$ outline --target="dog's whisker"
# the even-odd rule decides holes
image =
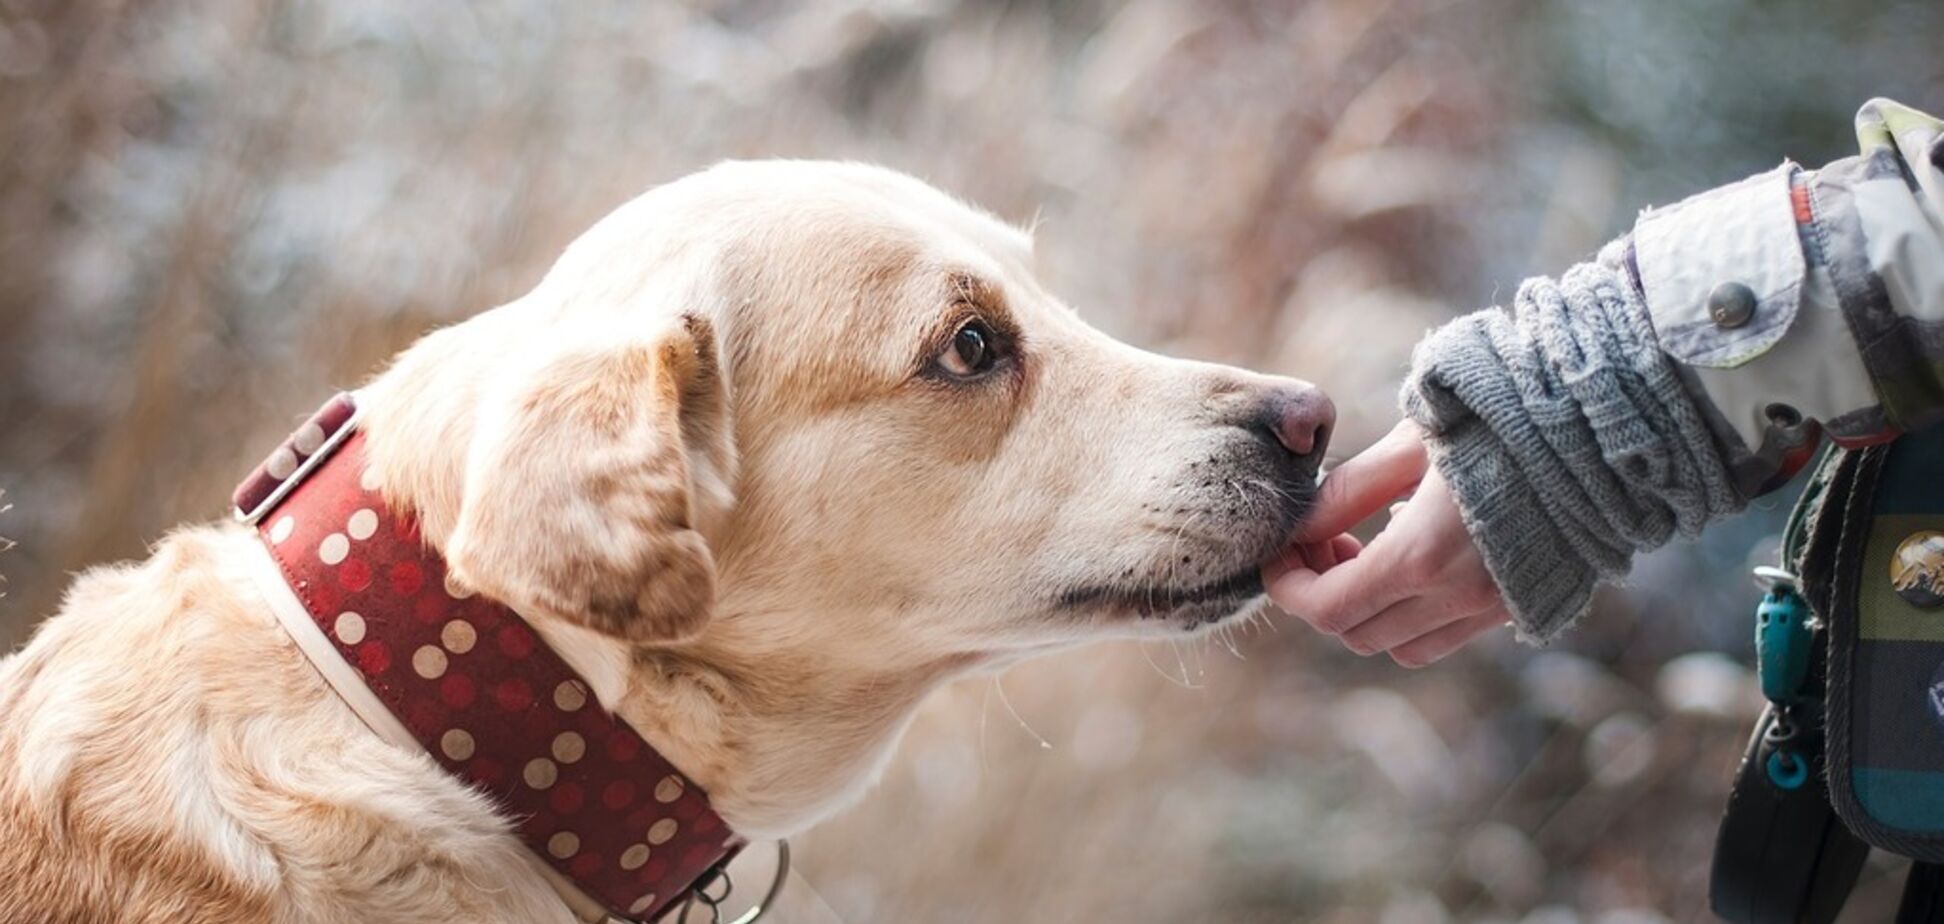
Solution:
[[[987,687],[982,694],[978,733],[980,764],[982,776],[989,772],[989,768],[986,731],[988,726],[990,695],[992,688],[997,685],[997,674],[991,677],[992,684]]]
[[[1246,660],[1236,643],[1234,635],[1235,626],[1231,623],[1225,623],[1218,628],[1215,636],[1231,655],[1238,661]]]
[[[1173,589],[1180,586],[1177,582],[1179,569],[1176,554],[1187,533],[1193,529],[1206,514],[1206,511],[1197,511],[1182,528],[1172,532],[1165,558],[1166,575],[1164,581],[1166,588]],[[1148,610],[1152,611],[1156,608],[1154,596],[1158,586],[1151,583],[1146,592],[1146,602]]]
[[[1198,667],[1194,673],[1192,679],[1179,639],[1170,639],[1170,645],[1174,652],[1183,680],[1184,685],[1190,689],[1200,690],[1205,688],[1196,680],[1204,674]]]
[[[1153,661],[1149,649],[1149,642],[1143,641],[1138,647],[1144,660],[1155,673],[1174,685],[1186,689],[1196,689],[1193,685],[1187,682],[1185,678],[1178,678],[1165,671],[1160,665]]]
[[[1023,730],[1036,741],[1042,750],[1053,750],[1053,745],[1028,724],[1012,704],[1001,682],[999,675],[994,675],[994,688],[998,690],[1000,700],[1019,726]]]

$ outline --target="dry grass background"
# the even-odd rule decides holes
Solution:
[[[21,546],[1,557],[0,651],[24,639],[76,569],[140,552],[172,524],[219,515],[232,482],[290,423],[422,332],[521,293],[577,231],[634,192],[728,156],[849,157],[897,165],[1038,229],[1050,282],[1111,333],[1157,349],[1273,369],[1324,383],[1344,408],[1346,450],[1382,432],[1410,345],[1427,325],[1506,295],[1520,274],[1560,268],[1626,226],[1633,207],[1741,176],[1788,154],[1812,163],[1844,152],[1848,110],[1877,91],[1943,109],[1944,68],[1923,40],[1944,30],[1931,3],[1719,3],[1688,11],[1527,0],[1012,0],[726,0],[618,5],[491,2],[0,0],[0,489],[14,506],[0,525]],[[1706,859],[1723,790],[1753,708],[1745,661],[1749,597],[1735,574],[1778,517],[1773,502],[1698,545],[1655,556],[1566,649],[1534,654],[1500,640],[1420,674],[1355,660],[1288,623],[1210,646],[1107,646],[952,688],[929,705],[878,791],[798,845],[808,880],[850,921],[1650,922],[1703,920]],[[1882,921],[1897,884],[1890,863],[1874,864],[1850,921]]]

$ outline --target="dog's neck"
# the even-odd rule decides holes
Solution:
[[[898,655],[896,646],[869,639],[830,637],[833,622],[788,606],[740,599],[733,570],[724,574],[717,611],[700,636],[675,645],[640,646],[565,622],[528,616],[535,629],[588,684],[602,704],[631,724],[670,761],[710,793],[712,807],[741,835],[759,839],[795,834],[856,799],[872,782],[925,694],[985,662],[979,655]],[[388,499],[417,516],[424,538],[441,553],[456,524],[476,406],[500,358],[477,353],[477,343],[518,342],[518,338],[458,337],[465,329],[502,322],[505,312],[491,312],[431,335],[360,392],[368,459]]]
[[[863,658],[844,655],[845,639],[806,640],[799,629],[816,614],[750,611],[721,614],[698,640],[678,647],[635,650],[620,712],[680,767],[701,782],[731,827],[750,837],[782,836],[802,830],[858,799],[875,780],[922,699],[935,688],[979,665],[977,657],[960,655],[906,663],[869,663]]]
[[[842,640],[812,641],[800,630],[811,614],[751,611],[720,615],[699,638],[673,647],[634,646],[582,628],[544,619],[533,624],[544,639],[586,681],[601,703],[624,718],[666,757],[710,793],[711,804],[738,833],[757,840],[787,836],[803,830],[857,799],[873,781],[923,698],[933,689],[983,663],[980,657],[965,655],[893,664],[842,655]]]

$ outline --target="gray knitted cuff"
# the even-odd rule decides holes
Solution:
[[[1502,589],[1521,641],[1543,644],[1565,631],[1586,612],[1600,576],[1593,567],[1571,548],[1504,445],[1475,418],[1453,428],[1431,444],[1433,460],[1441,475],[1451,484],[1466,527],[1480,549],[1496,584]]]
[[[1544,642],[1560,634],[1587,610],[1596,583],[1624,576],[1634,553],[1663,545],[1677,533],[1689,535],[1743,506],[1704,418],[1654,336],[1645,307],[1620,270],[1610,265],[1581,264],[1557,280],[1530,279],[1521,287],[1510,312],[1494,309],[1459,318],[1420,342],[1402,397],[1403,410],[1429,433],[1432,453],[1525,639]]]

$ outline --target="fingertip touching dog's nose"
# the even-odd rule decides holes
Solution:
[[[1303,460],[1311,471],[1318,469],[1336,419],[1334,403],[1319,389],[1310,385],[1293,383],[1276,387],[1265,402],[1265,423],[1278,442],[1291,453]]]

